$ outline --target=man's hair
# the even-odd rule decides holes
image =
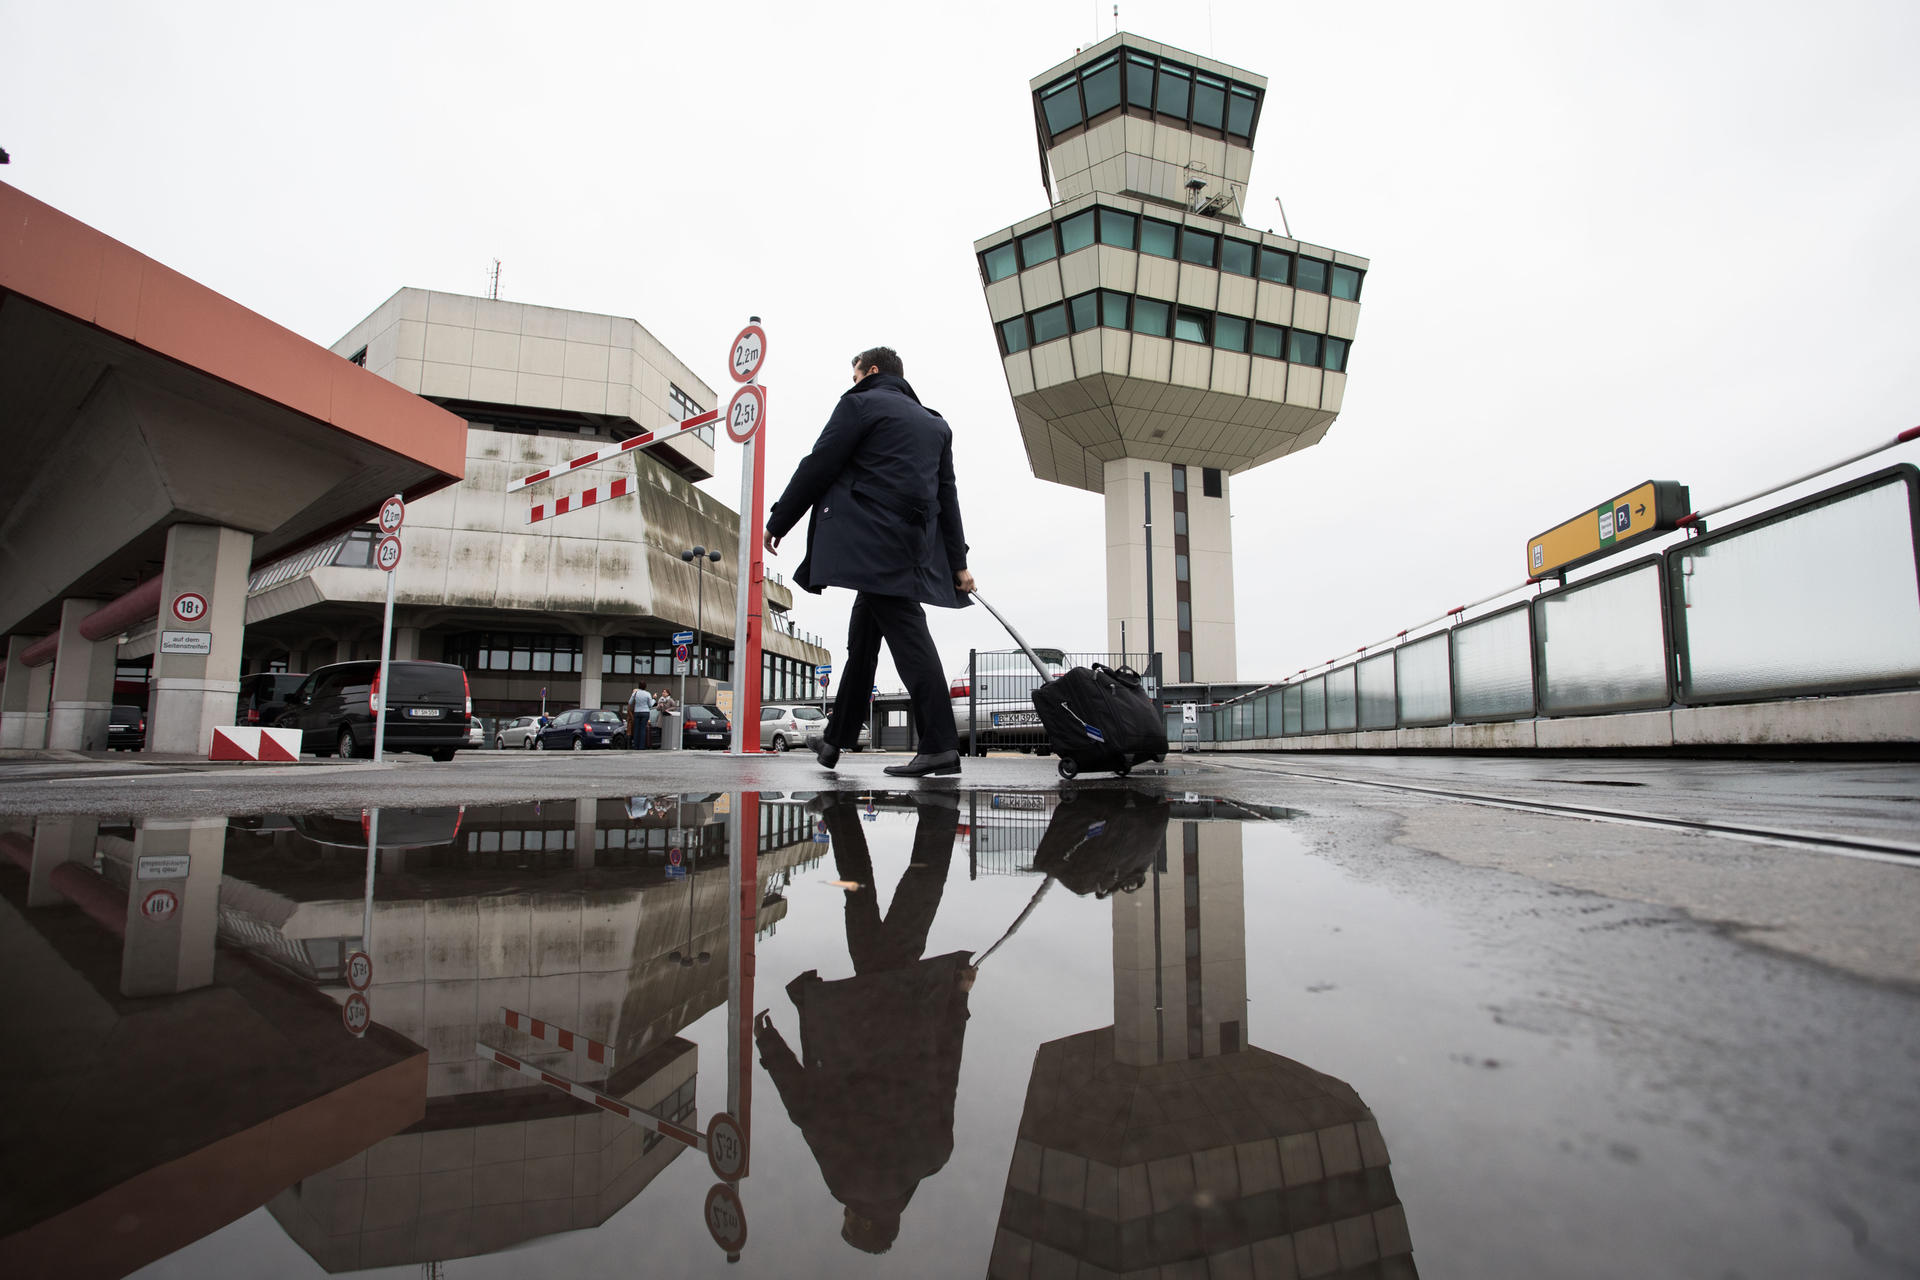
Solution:
[[[879,346],[863,351],[852,360],[854,368],[863,372],[869,368],[877,367],[880,373],[897,377],[904,377],[904,367],[900,356],[890,347]]]

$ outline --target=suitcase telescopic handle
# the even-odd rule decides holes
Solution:
[[[974,599],[984,606],[1002,625],[1031,661],[1044,683],[1052,678],[1041,660],[1011,623],[976,590],[971,593]]]

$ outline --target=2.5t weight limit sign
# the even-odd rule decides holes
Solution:
[[[401,560],[402,546],[398,537],[389,535],[381,540],[375,548],[375,560],[377,567],[386,572],[392,572]]]
[[[765,390],[756,384],[748,384],[738,388],[729,405],[727,415],[727,431],[730,439],[737,443],[748,443],[758,429],[765,415]]]

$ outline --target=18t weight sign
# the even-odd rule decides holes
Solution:
[[[732,347],[729,364],[729,371],[735,382],[746,383],[756,377],[764,360],[766,349],[766,334],[759,325],[748,325],[736,338]]]
[[[744,444],[750,441],[760,425],[765,415],[765,392],[759,385],[747,384],[738,389],[729,405],[727,415],[727,431],[730,438],[737,443]]]

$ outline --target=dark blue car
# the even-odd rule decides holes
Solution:
[[[624,748],[627,744],[625,725],[621,717],[614,712],[600,709],[576,709],[562,713],[533,737],[531,745],[537,750],[581,750],[599,748]]]

